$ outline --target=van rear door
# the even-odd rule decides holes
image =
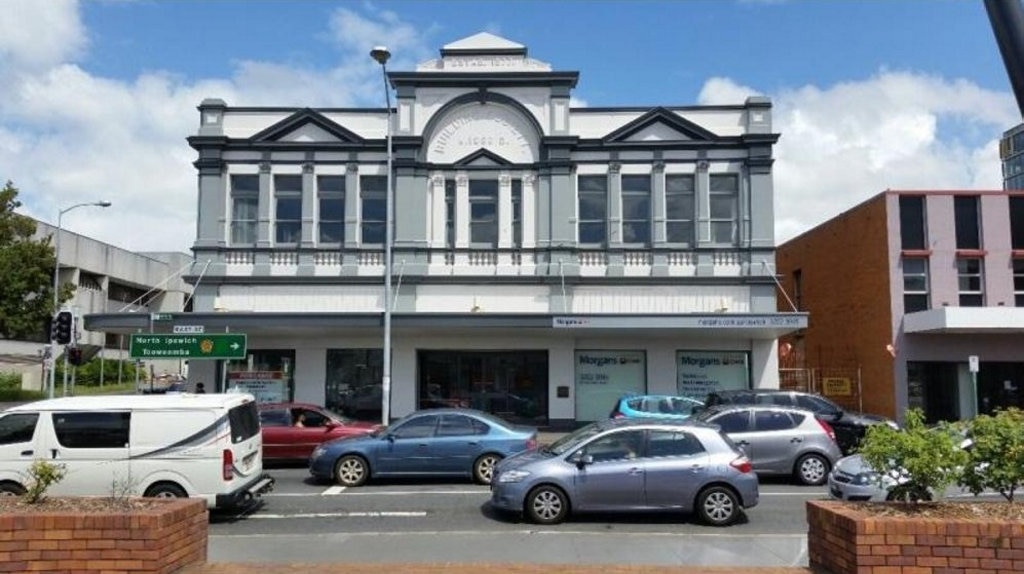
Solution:
[[[262,443],[258,410],[255,401],[250,400],[229,408],[228,415],[230,430],[230,444],[223,444],[222,459],[222,478],[227,484],[228,490],[241,487],[260,475],[263,469],[261,449]]]

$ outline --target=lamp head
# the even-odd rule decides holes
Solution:
[[[391,54],[387,47],[383,46],[375,46],[370,52],[370,56],[377,62],[382,65],[385,65],[390,58]]]
[[[113,204],[109,201],[103,200],[95,203],[95,205],[101,207],[105,208],[110,206]]]

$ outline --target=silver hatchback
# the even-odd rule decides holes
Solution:
[[[799,482],[806,485],[821,485],[825,483],[832,467],[841,456],[834,432],[828,423],[816,417],[813,412],[796,408],[765,405],[722,405],[709,408],[692,417],[697,420],[716,425],[750,456],[755,473],[766,475],[791,475]]]
[[[493,474],[491,505],[497,509],[521,513],[536,523],[551,524],[563,521],[571,512],[673,510],[697,513],[704,522],[716,526],[728,525],[738,519],[745,509],[758,504],[758,481],[746,456],[725,436],[714,427],[701,423],[663,419],[612,419],[589,424],[548,446],[519,453],[499,462]]]

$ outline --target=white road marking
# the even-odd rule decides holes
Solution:
[[[346,490],[346,487],[342,486],[336,486],[331,486],[319,494],[322,496],[327,496],[340,494]]]
[[[402,518],[417,517],[426,517],[427,511],[355,511],[353,512],[306,513],[286,514],[271,514],[255,513],[246,517],[246,519],[290,519],[313,518],[359,518],[398,517]]]
[[[275,532],[271,533],[239,534],[210,534],[209,539],[276,538],[316,538],[339,537],[394,536],[398,537],[451,535],[464,537],[473,536],[491,536],[506,537],[510,535],[528,535],[535,536],[542,535],[554,537],[563,536],[601,536],[620,537],[713,538],[764,539],[768,540],[783,539],[806,540],[806,534],[794,533],[790,534],[782,533],[778,534],[758,533],[741,534],[724,532],[709,533],[670,531],[632,532],[597,530],[592,531],[582,530],[542,530],[518,529],[517,530],[473,531],[454,530],[450,531],[403,531],[300,533],[295,534]],[[281,514],[281,518],[291,518]]]
[[[279,492],[273,492],[262,495],[264,497],[306,497],[340,495],[349,496],[410,496],[433,495],[490,495],[489,489],[472,490],[412,490],[390,491],[364,490],[346,490],[346,487],[334,486],[320,492],[291,492],[287,493]],[[760,497],[786,496],[828,499],[827,493],[821,492],[767,492],[761,491]]]

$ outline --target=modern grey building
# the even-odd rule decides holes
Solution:
[[[483,32],[442,47],[439,58],[386,75],[397,97],[393,113],[394,222],[392,416],[435,405],[465,405],[549,427],[606,417],[619,395],[630,392],[702,394],[714,387],[777,387],[777,337],[807,325],[807,314],[775,311],[772,151],[775,141],[770,100],[752,96],[739,105],[590,108],[569,105],[579,72],[557,70],[527,55],[526,46]],[[198,220],[194,312],[174,317],[173,323],[248,335],[247,361],[193,361],[189,377],[221,389],[237,385],[260,389],[264,397],[314,402],[371,419],[381,415],[382,343],[389,113],[386,109],[235,108],[216,98],[199,105],[200,128],[187,140],[198,153]],[[120,316],[93,315],[88,328],[126,332],[141,327]]]

